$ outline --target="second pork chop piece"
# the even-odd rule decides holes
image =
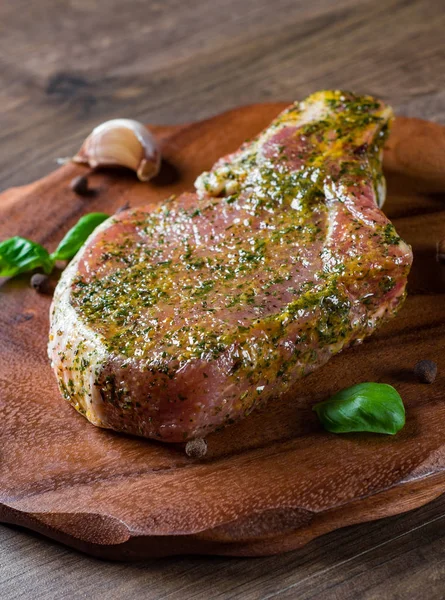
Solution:
[[[135,208],[109,220],[96,231],[63,275],[55,294],[51,318],[50,354],[63,396],[96,425],[171,442],[202,436],[247,415],[258,404],[289,389],[296,380],[324,364],[335,353],[370,334],[377,325],[393,315],[404,298],[406,279],[412,260],[411,252],[377,205],[384,200],[385,188],[381,168],[381,154],[392,110],[371,97],[335,91],[317,93],[285,110],[263,133],[235,153],[218,161],[213,169],[196,180],[197,194],[187,193],[161,204]]]

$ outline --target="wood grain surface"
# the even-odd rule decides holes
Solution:
[[[43,0],[38,5],[8,0],[0,5],[1,49],[0,127],[2,188],[28,182],[52,170],[54,157],[73,153],[92,125],[110,116],[130,116],[153,122],[180,122],[214,114],[228,107],[258,100],[301,97],[320,87],[348,87],[377,94],[393,104],[399,112],[445,121],[443,33],[445,19],[441,2],[265,2],[127,2],[125,11],[115,9],[122,3],[54,2]],[[247,598],[298,597],[371,598],[376,597],[417,597],[442,598],[443,581],[443,499],[407,516],[336,532],[290,555],[248,562],[222,559],[177,559],[133,567],[99,564],[16,531],[3,529],[5,537],[1,566],[6,597],[123,597],[136,597],[142,589],[147,597],[240,597]],[[427,197],[431,207],[438,197]]]
[[[445,487],[445,406],[443,390],[445,367],[442,355],[445,331],[445,268],[435,258],[436,244],[445,229],[444,200],[430,194],[445,187],[440,158],[445,155],[445,128],[435,123],[401,117],[395,120],[383,157],[389,190],[385,210],[404,239],[412,245],[415,258],[408,285],[408,299],[398,316],[360,347],[346,350],[280,397],[240,423],[208,436],[209,450],[204,460],[189,460],[182,445],[159,444],[94,428],[62,401],[49,365],[46,352],[50,296],[36,295],[29,285],[29,274],[4,282],[0,336],[3,358],[0,368],[1,389],[2,457],[0,472],[0,521],[23,525],[98,557],[133,560],[182,553],[257,556],[289,551],[332,529],[407,511],[438,497]],[[239,108],[188,126],[155,127],[165,162],[159,176],[149,183],[140,183],[133,173],[106,168],[89,176],[93,195],[79,198],[70,190],[70,180],[89,169],[71,163],[36,182],[0,194],[1,238],[18,232],[44,244],[52,251],[62,233],[85,211],[114,211],[127,201],[134,207],[191,188],[197,175],[267,126],[285,105],[266,103]],[[395,437],[368,435],[337,436],[323,432],[310,407],[339,390],[361,381],[383,381],[398,387],[408,412],[405,430]],[[437,362],[440,373],[433,386],[422,385],[412,375],[412,366],[425,356]]]

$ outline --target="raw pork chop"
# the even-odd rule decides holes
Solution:
[[[396,312],[404,298],[406,280],[413,256],[379,207],[386,195],[380,160],[392,109],[371,97],[336,91],[315,93],[303,102],[290,106],[257,138],[216,163],[212,170],[197,178],[196,192],[126,211],[101,224],[66,270],[57,288],[52,308],[49,353],[63,396],[95,425],[174,443],[207,434],[249,414],[256,406],[292,387],[295,381],[319,367],[346,346],[362,340]]]

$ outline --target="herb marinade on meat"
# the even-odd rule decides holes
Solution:
[[[112,369],[96,369],[95,380],[103,401],[114,405],[117,428],[147,435],[140,428],[126,427],[129,413],[141,405],[122,373],[137,362],[139,370],[153,374],[146,393],[147,402],[188,364],[198,361],[203,386],[211,375],[206,366],[219,359],[226,377],[224,398],[196,411],[225,412],[221,425],[248,414],[258,403],[283,390],[352,341],[362,339],[400,306],[410,262],[410,252],[380,210],[375,216],[376,201],[382,194],[381,151],[388,132],[389,109],[370,97],[336,91],[318,93],[284,111],[263,133],[231,155],[220,160],[209,173],[203,173],[197,181],[198,194],[184,194],[154,207],[132,209],[114,219],[119,235],[102,235],[85,255],[71,286],[71,305],[101,338],[111,359],[119,363],[118,373]],[[79,386],[65,376],[59,380],[63,394],[82,410],[81,393],[89,394],[88,386]],[[88,369],[90,361],[79,340],[69,367],[73,373]],[[172,403],[192,403],[193,387],[187,386],[168,399]],[[304,117],[312,104],[323,105],[321,116],[304,124]],[[364,203],[365,208],[355,214],[349,203]],[[66,363],[63,348],[58,355],[62,370]],[[186,417],[191,424],[196,417],[192,409]],[[216,428],[212,418],[204,428]]]

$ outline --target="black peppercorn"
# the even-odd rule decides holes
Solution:
[[[47,275],[40,273],[36,273],[32,275],[30,282],[32,288],[39,293],[48,295],[52,293],[52,287],[50,279]]]
[[[420,382],[425,383],[431,384],[435,380],[437,373],[437,364],[430,360],[422,360],[415,364],[414,373],[417,378]]]
[[[85,175],[81,175],[72,179],[70,186],[73,192],[79,195],[84,196],[89,194],[88,179]]]
[[[186,454],[191,458],[201,458],[206,455],[207,451],[207,442],[201,438],[197,438],[188,442],[187,443],[185,449]]]

